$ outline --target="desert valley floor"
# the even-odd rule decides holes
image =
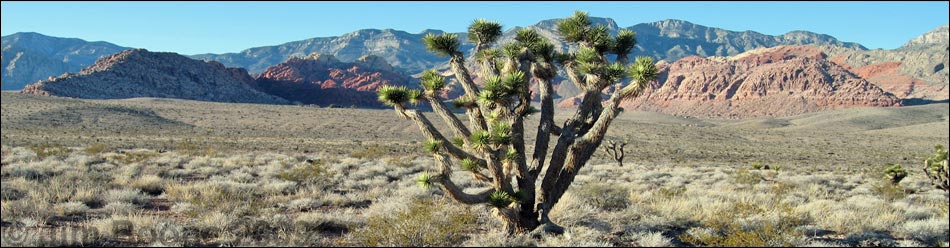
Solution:
[[[610,128],[608,138],[630,138],[624,167],[619,167],[599,151],[551,217],[570,230],[567,235],[535,238],[528,236],[506,237],[490,228],[498,223],[479,206],[459,206],[443,198],[438,190],[415,187],[416,175],[436,167],[424,151],[416,127],[390,110],[214,103],[163,99],[83,100],[30,96],[4,92],[2,96],[2,213],[3,245],[236,245],[273,244],[375,246],[401,245],[656,246],[714,246],[735,244],[865,246],[873,245],[948,246],[948,195],[933,188],[921,173],[922,160],[931,155],[935,145],[948,146],[950,103],[888,108],[852,108],[788,117],[733,120],[688,118],[645,112],[624,112]],[[883,185],[880,172],[891,164],[902,164],[911,174],[898,186]],[[51,236],[64,230],[84,230],[97,229],[95,236],[64,239],[17,235],[38,232]],[[564,121],[574,110],[558,108],[556,121]],[[181,234],[171,238],[155,237],[156,230]],[[529,140],[535,136],[534,127],[527,126]],[[127,231],[115,223],[131,223]],[[537,115],[526,122],[537,124]]]

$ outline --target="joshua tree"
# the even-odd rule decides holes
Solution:
[[[934,156],[925,160],[924,162],[925,166],[923,167],[926,176],[930,179],[932,184],[938,189],[945,191],[950,191],[950,163],[948,163],[948,151],[943,147],[938,145],[935,149],[936,150]]]
[[[884,170],[885,178],[893,185],[898,185],[902,180],[908,176],[908,174],[906,170],[902,168],[901,164],[896,164]]]
[[[497,22],[477,20],[470,25],[468,38],[475,44],[476,73],[483,83],[481,89],[477,86],[459,48],[460,43],[456,34],[426,35],[423,40],[430,51],[448,57],[451,70],[466,93],[451,103],[457,108],[466,109],[470,124],[467,128],[439,97],[447,79],[434,70],[425,71],[421,78],[421,90],[388,86],[378,89],[379,100],[394,108],[399,115],[416,123],[425,138],[425,149],[433,155],[441,171],[419,177],[419,183],[425,186],[438,185],[451,199],[464,204],[491,204],[494,214],[502,220],[508,233],[526,233],[542,227],[545,232],[559,233],[564,230],[548,219],[548,214],[566,191],[601,143],[610,124],[622,110],[619,106],[622,101],[637,97],[646,85],[658,75],[653,59],[639,56],[630,64],[627,59],[635,44],[635,32],[623,29],[613,38],[604,25],[593,26],[586,12],[578,12],[557,24],[557,30],[563,40],[580,45],[574,53],[556,53],[554,45],[530,29],[521,29],[513,42],[491,48],[502,33],[502,26]],[[571,117],[559,126],[555,124],[552,81],[558,73],[557,66],[563,67],[568,79],[583,91],[581,103]],[[407,108],[425,100],[447,124],[455,138],[445,137],[423,114]],[[490,187],[478,192],[466,192],[453,181],[451,175],[456,165],[468,172],[479,182]],[[540,122],[532,153],[526,149],[524,117],[540,111]],[[530,79],[537,83],[541,110],[536,110],[531,104]],[[611,85],[613,89],[605,103],[602,95]],[[557,137],[556,144],[549,153],[549,143],[552,137]],[[608,61],[608,54],[616,54],[615,62]],[[622,84],[629,77],[629,84]],[[535,186],[540,179],[540,187]]]
[[[607,140],[607,145],[603,147],[605,152],[613,159],[617,162],[618,166],[622,167],[625,154],[624,147],[629,143],[629,139],[618,140],[614,139]]]

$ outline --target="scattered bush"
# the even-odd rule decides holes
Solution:
[[[142,206],[148,202],[148,196],[144,194],[138,189],[119,189],[117,190],[111,190],[105,193],[105,199],[107,203],[128,203]]]
[[[107,146],[103,144],[95,144],[85,148],[83,151],[87,154],[90,155],[99,155],[111,149]]]
[[[139,190],[147,194],[155,196],[160,195],[164,192],[165,185],[166,185],[165,181],[161,178],[157,176],[153,175],[148,175],[139,178],[131,183],[131,187]]]
[[[43,144],[45,145],[31,146],[30,148],[36,155],[38,160],[44,160],[49,157],[64,157],[72,152],[70,149],[60,145],[53,145]]]
[[[455,246],[464,241],[465,236],[475,229],[477,215],[462,207],[449,205],[443,202],[427,199],[415,199],[407,208],[387,215],[378,215],[369,217],[365,226],[352,233],[352,239],[360,246],[415,246],[419,247],[438,246]]]
[[[79,202],[69,202],[65,203],[57,204],[55,208],[58,214],[62,216],[72,216],[85,214],[90,208],[83,203]]]
[[[305,185],[309,185],[322,187],[331,184],[335,174],[328,170],[328,167],[325,161],[317,159],[319,160],[312,160],[307,163],[279,173],[277,178],[282,180],[294,182]]]
[[[578,188],[575,194],[579,201],[588,203],[602,210],[609,211],[615,211],[624,209],[628,207],[630,203],[628,196],[628,191],[625,187],[621,187],[615,184],[599,183],[591,183]]]
[[[733,174],[733,178],[736,183],[746,185],[755,185],[760,183],[764,179],[760,173],[756,172],[751,172],[745,169],[739,169]]]
[[[372,160],[377,160],[381,158],[386,154],[390,152],[385,147],[375,144],[371,146],[366,146],[359,150],[350,153],[350,157],[361,159]]]
[[[882,182],[876,183],[872,185],[872,191],[883,199],[888,202],[892,202],[896,200],[902,199],[907,196],[907,192],[899,185],[894,185],[891,180],[886,182]]]

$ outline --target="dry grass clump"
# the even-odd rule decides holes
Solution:
[[[477,217],[468,207],[464,207],[438,200],[426,199],[416,199],[407,204],[390,209],[386,212],[371,213],[367,218],[366,225],[350,234],[350,239],[360,246],[450,246],[459,244],[465,240],[468,234],[474,230]]]

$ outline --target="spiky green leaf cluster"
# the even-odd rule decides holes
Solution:
[[[494,144],[504,145],[509,144],[512,140],[512,123],[505,121],[497,122],[492,125],[491,132],[491,139]]]
[[[431,69],[423,72],[421,76],[421,87],[431,94],[440,91],[445,87],[445,82],[446,78],[440,74],[437,70]]]
[[[477,19],[469,26],[468,31],[468,39],[472,42],[477,44],[488,45],[494,43],[502,34],[502,26],[500,23],[483,19]]]
[[[485,78],[483,85],[483,88],[479,94],[479,99],[482,103],[489,104],[501,101],[507,96],[507,91],[501,77],[494,75]]]
[[[525,45],[534,57],[535,60],[539,62],[555,62],[555,48],[553,44],[545,40],[541,40],[536,42],[527,44]]]
[[[487,104],[502,102],[510,97],[519,95],[528,82],[528,79],[523,71],[516,71],[512,73],[506,73],[503,77],[495,76],[489,76],[484,81],[483,88],[479,96],[479,100]]]
[[[407,91],[407,94],[409,102],[413,105],[417,105],[421,101],[425,99],[424,97],[424,93],[420,90],[416,89],[411,89]]]
[[[567,53],[559,52],[555,52],[552,58],[553,62],[563,65],[570,63],[571,63],[575,60],[574,55]]]
[[[389,106],[401,106],[408,102],[416,102],[415,97],[418,97],[417,93],[412,91],[419,91],[417,90],[411,90],[404,86],[394,86],[386,85],[377,90],[378,100],[383,103]]]
[[[517,150],[513,147],[509,147],[506,152],[505,156],[505,160],[509,161],[513,161],[517,160],[520,156]]]
[[[451,56],[460,54],[459,49],[460,44],[457,34],[444,33],[439,35],[429,33],[423,38],[426,48],[430,51],[440,56]]]
[[[417,184],[421,187],[425,189],[428,189],[432,187],[433,183],[433,178],[428,171],[425,171],[418,176],[417,180]]]
[[[515,201],[514,200],[513,197],[506,192],[502,191],[496,191],[489,196],[489,202],[488,200],[489,205],[490,205],[497,208],[505,208]]]
[[[473,108],[477,107],[477,106],[476,102],[469,97],[465,96],[461,96],[451,101],[451,103],[454,108],[467,109]]]
[[[560,21],[557,24],[556,30],[563,39],[568,42],[580,42],[586,40],[586,35],[591,26],[591,22],[587,13],[582,11],[576,11],[573,16]]]
[[[531,29],[522,29],[517,31],[515,38],[516,41],[521,43],[528,44],[543,41],[543,39],[535,30]]]
[[[516,43],[507,43],[501,46],[501,53],[504,57],[509,58],[519,58],[524,51],[524,47],[522,44]]]
[[[443,144],[442,141],[431,139],[430,139],[424,142],[424,150],[429,153],[438,153],[440,149],[441,149]]]
[[[609,33],[609,29],[606,25],[599,24],[588,30],[590,31],[586,34],[587,38],[587,42],[599,53],[603,53],[607,52],[615,48],[614,42]]]
[[[462,170],[472,172],[476,172],[478,171],[478,167],[477,163],[473,160],[467,158],[460,161],[460,166]]]
[[[501,51],[495,48],[489,48],[487,49],[480,50],[475,54],[477,62],[478,61],[491,61],[497,58],[501,55]]]
[[[654,62],[651,57],[643,56],[638,56],[630,67],[628,71],[630,74],[630,78],[634,80],[642,83],[646,83],[654,80],[658,75],[658,71]]]
[[[627,68],[623,64],[619,63],[613,63],[605,68],[605,74],[607,82],[619,82],[625,79],[628,75]]]
[[[580,48],[574,55],[574,61],[579,64],[586,64],[597,63],[601,61],[601,57],[600,56],[595,49],[591,48]]]
[[[491,144],[492,140],[491,134],[486,130],[482,130],[472,133],[470,139],[470,143],[469,143],[471,147],[477,150],[483,150],[488,149]]]
[[[618,55],[626,55],[631,54],[636,44],[636,32],[626,29],[621,29],[615,38],[614,49],[610,51]]]
[[[464,138],[460,137],[455,137],[452,139],[452,143],[457,147],[461,147],[460,148],[464,145]]]

